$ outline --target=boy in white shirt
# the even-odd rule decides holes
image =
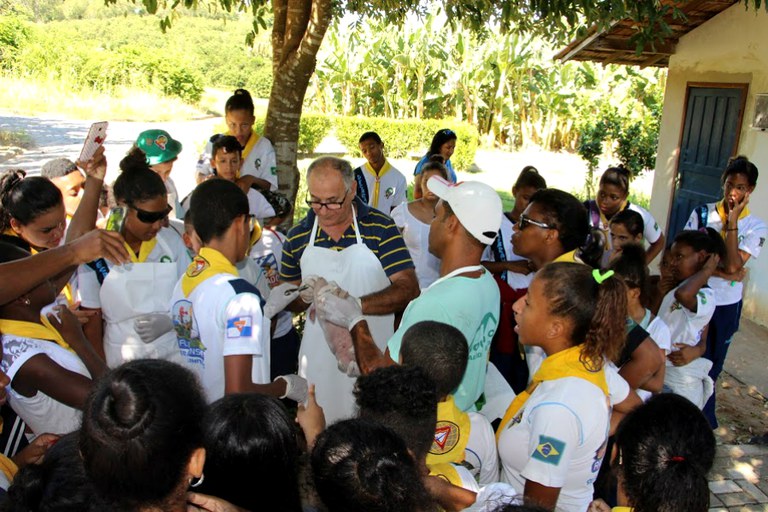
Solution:
[[[192,224],[203,246],[175,287],[171,301],[171,312],[181,355],[190,369],[197,372],[210,403],[230,393],[253,392],[302,401],[306,398],[306,381],[295,375],[282,376],[269,383],[269,313],[264,312],[264,301],[256,288],[239,277],[235,265],[246,257],[255,220],[249,213],[247,196],[233,183],[225,180],[211,180],[198,185],[191,199]],[[285,295],[286,290],[281,289],[278,294],[288,297],[299,294],[295,290]]]

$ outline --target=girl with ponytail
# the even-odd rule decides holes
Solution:
[[[684,398],[673,394],[662,394],[653,397],[646,403],[625,417],[617,429],[612,467],[617,474],[619,491],[618,498],[619,507],[613,508],[613,512],[670,512],[674,511],[705,512],[710,508],[707,475],[713,464],[715,453],[715,438],[707,421],[697,408]],[[599,500],[590,505],[588,512],[610,512],[611,508]]]
[[[589,222],[592,227],[601,230],[607,239],[607,249],[611,250],[611,241],[609,237],[609,223],[614,216],[622,211],[633,210],[641,215],[644,225],[643,237],[650,244],[646,251],[646,262],[650,263],[663,248],[665,240],[664,234],[651,214],[644,208],[628,201],[629,192],[630,170],[620,165],[616,167],[610,167],[601,176],[596,199],[587,201],[584,204],[589,213]]]
[[[706,284],[717,269],[719,261],[725,255],[725,245],[719,234],[710,227],[705,231],[686,230],[678,233],[670,249],[669,270],[677,285],[665,295],[659,308],[658,315],[670,329],[672,349],[667,365],[665,383],[674,392],[687,398],[701,409],[713,392],[713,382],[708,374],[713,362],[701,357],[706,349],[706,338],[701,335],[713,316],[716,306],[715,291]]]
[[[497,431],[497,438],[504,478],[529,500],[551,510],[582,511],[587,508],[593,493],[592,483],[597,475],[604,453],[611,411],[609,396],[609,377],[605,370],[606,360],[617,360],[624,342],[627,311],[625,282],[610,271],[603,273],[581,264],[557,262],[547,265],[537,273],[526,294],[513,306],[521,344],[539,346],[547,356],[525,392],[519,394],[509,407]]]

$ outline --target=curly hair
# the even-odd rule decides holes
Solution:
[[[558,262],[546,264],[535,277],[544,280],[546,284],[543,289],[549,305],[549,312],[553,315],[569,319],[572,323],[571,342],[575,345],[583,344],[582,353],[582,360],[587,367],[594,370],[601,368],[606,358],[612,361],[618,361],[625,342],[627,310],[626,286],[621,277],[615,275],[598,284],[590,267],[575,263]]]

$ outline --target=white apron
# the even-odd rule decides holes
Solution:
[[[314,222],[310,239],[300,260],[301,271],[303,276],[317,275],[329,282],[334,281],[353,296],[360,297],[382,290],[391,284],[376,255],[365,245],[360,237],[356,214],[353,209],[353,222],[357,243],[340,251],[314,246],[318,225],[317,216]],[[299,356],[299,375],[307,379],[308,383],[316,385],[316,400],[324,410],[327,424],[352,417],[355,413],[353,390],[356,379],[338,370],[336,357],[331,352],[319,323],[311,320],[307,316]],[[394,314],[365,317],[376,345],[383,351],[387,342],[394,332]]]
[[[169,313],[168,308],[173,290],[178,280],[177,265],[173,262],[144,262],[111,267],[100,289],[101,307],[104,320],[103,342],[107,366],[113,368],[125,362],[140,358],[163,359],[183,364],[179,351],[175,332],[171,331],[150,343],[144,343],[134,329],[134,322],[137,317],[151,313]],[[174,254],[164,241],[158,237],[157,242],[167,254]]]

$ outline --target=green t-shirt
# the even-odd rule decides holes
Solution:
[[[469,344],[469,358],[467,368],[462,381],[453,394],[457,406],[463,411],[470,410],[483,392],[490,347],[492,339],[498,327],[500,306],[500,294],[497,284],[489,272],[485,271],[479,278],[471,278],[456,276],[434,284],[408,305],[398,329],[388,341],[388,347],[391,358],[398,362],[403,335],[409,327],[419,322],[430,320],[444,323],[454,326],[464,334]]]

